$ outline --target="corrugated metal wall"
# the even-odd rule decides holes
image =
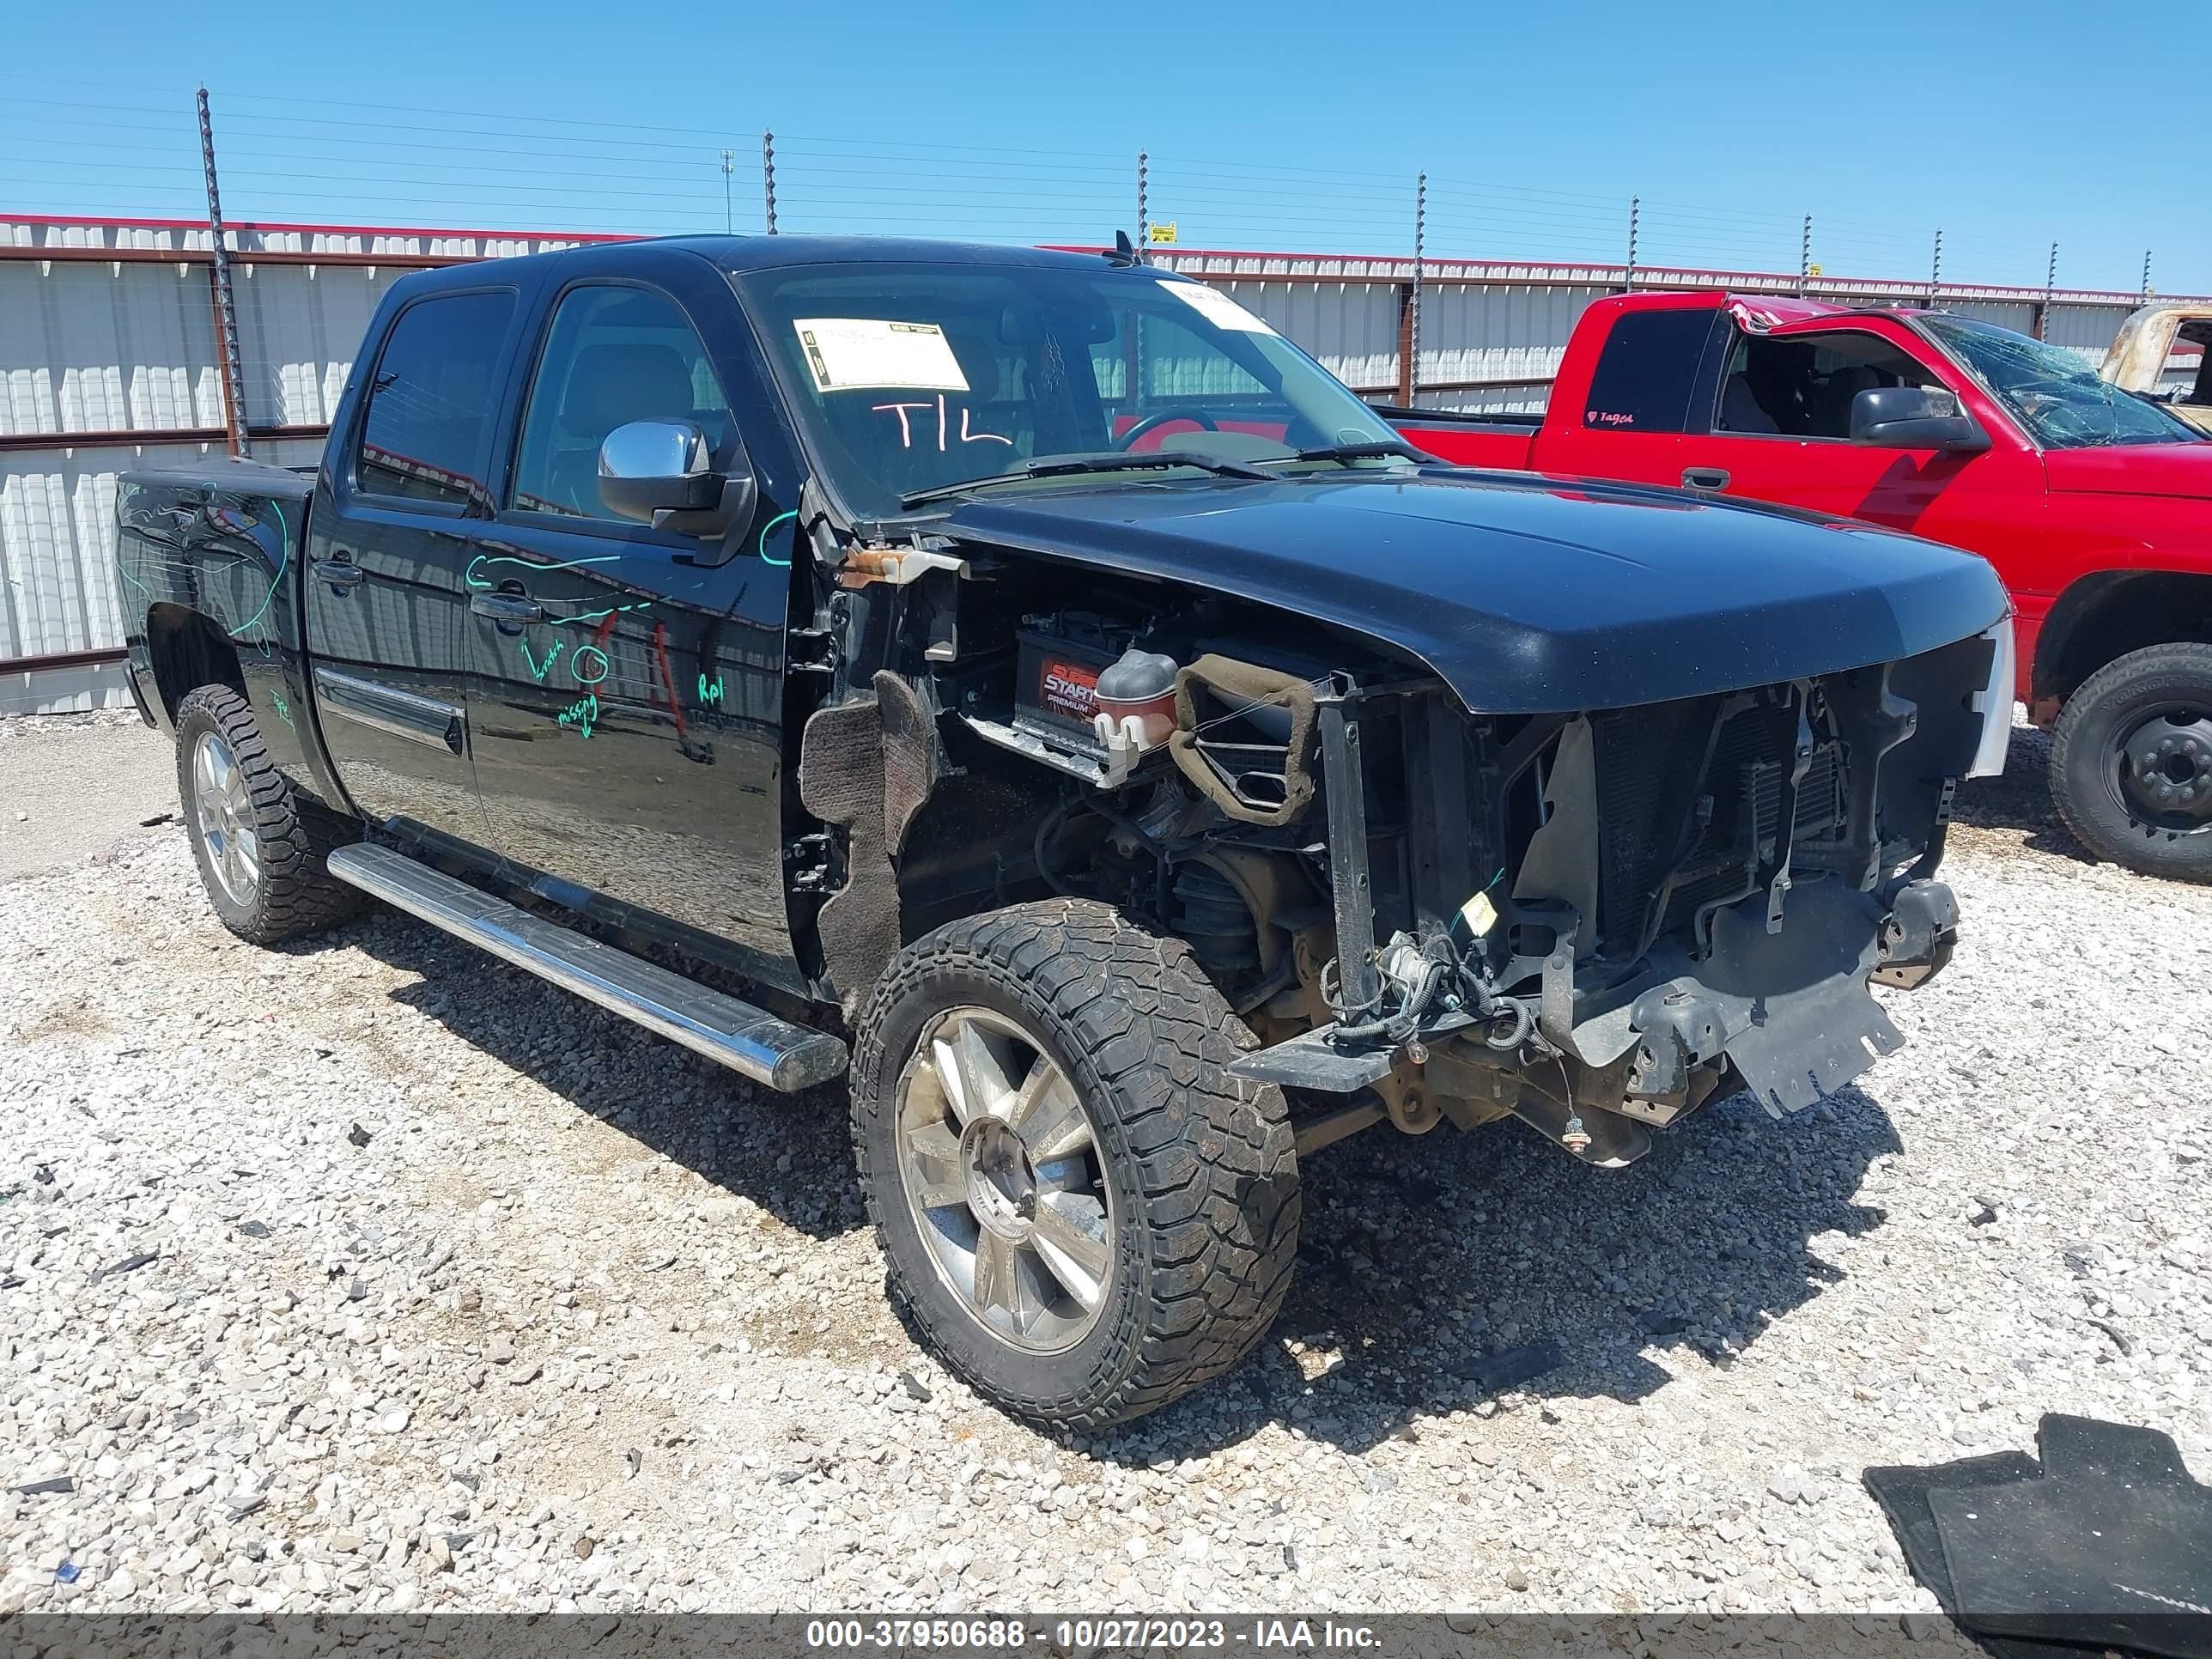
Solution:
[[[139,465],[190,466],[225,455],[223,395],[216,349],[205,227],[0,219],[0,712],[58,712],[127,703],[118,666],[79,659],[117,650],[124,637],[116,589],[112,513],[118,473]],[[392,281],[424,264],[544,251],[579,239],[274,226],[234,231],[234,282],[243,370],[244,411],[257,458],[285,465],[313,465],[368,319]]]
[[[190,465],[222,454],[223,398],[213,337],[208,232],[204,226],[0,219],[0,711],[87,708],[122,700],[120,673],[112,663],[72,660],[120,647],[112,520],[116,474],[137,465]],[[257,456],[286,465],[313,462],[367,321],[392,280],[422,264],[544,250],[589,239],[283,225],[231,232],[246,420]],[[1536,409],[1582,309],[1622,283],[1619,267],[1455,262],[1423,267],[1417,402],[1478,411]],[[1158,251],[1158,262],[1218,284],[1368,396],[1394,399],[1402,392],[1401,344],[1415,270],[1409,259]],[[2097,360],[2132,305],[2128,295],[1947,289],[1946,306],[2027,331],[2045,308],[2048,338]],[[1794,276],[1639,270],[1638,286],[1792,292]],[[1816,295],[1853,303],[1921,302],[1922,285],[1861,281],[1814,283]]]

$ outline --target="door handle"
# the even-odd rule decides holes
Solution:
[[[365,580],[366,573],[349,558],[333,558],[318,559],[313,566],[315,580],[328,583],[335,588],[345,589],[356,586]]]
[[[1716,467],[1693,466],[1684,469],[1680,476],[1682,486],[1686,489],[1717,490],[1726,489],[1732,477],[1728,470]]]
[[[476,592],[471,595],[470,608],[473,613],[503,624],[521,624],[544,621],[546,614],[543,605],[526,597],[494,592]]]

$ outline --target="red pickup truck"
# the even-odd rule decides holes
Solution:
[[[2018,691],[2038,724],[2054,730],[2050,775],[2058,810],[2081,842],[2098,854],[2148,873],[2212,881],[2212,441],[2151,402],[2106,384],[2075,355],[1952,313],[1850,309],[1802,300],[1705,292],[1621,295],[1590,305],[1574,331],[1543,415],[1477,416],[1384,408],[1409,441],[1455,464],[1657,484],[1750,498],[1869,520],[1972,550],[1991,561],[2017,609]]]

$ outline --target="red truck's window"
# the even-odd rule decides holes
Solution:
[[[1685,431],[1692,393],[1705,341],[1712,331],[1715,312],[1703,308],[1624,312],[1616,318],[1601,350],[1585,404],[1584,422],[1588,428],[1670,433]]]
[[[1905,386],[1936,386],[1936,377],[1898,347],[1867,331],[1843,331],[1832,334],[1774,338],[1738,334],[1722,378],[1714,427],[1715,432],[1839,440],[1849,438],[1851,408],[1858,391]]]
[[[376,364],[355,461],[355,487],[366,493],[465,505],[484,489],[479,477],[495,393],[494,375],[516,301],[514,292],[507,290],[434,296],[409,306],[396,320]]]

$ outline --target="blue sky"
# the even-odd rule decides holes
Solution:
[[[1431,254],[1619,261],[1639,195],[1641,261],[1783,270],[1796,267],[1802,214],[1813,215],[1812,259],[1830,274],[1923,274],[1940,226],[1946,278],[2039,284],[2055,239],[2061,285],[2136,288],[2148,248],[2160,292],[2212,292],[2212,240],[2196,168],[2212,130],[2197,82],[2198,7],[2012,4],[1686,7],[1620,3],[1391,9],[1314,4],[1104,8],[986,3],[937,9],[852,0],[802,7],[443,3],[195,9],[114,0],[98,6],[19,7],[9,27],[15,74],[0,82],[0,210],[193,216],[200,210],[191,89],[211,86],[229,217],[640,232],[723,228],[726,147],[728,222],[761,228],[761,132],[776,131],[781,227],[1097,241],[1136,219],[1135,154],[1150,152],[1150,209],[1189,246],[1399,252],[1411,246],[1414,174],[1429,173]]]

